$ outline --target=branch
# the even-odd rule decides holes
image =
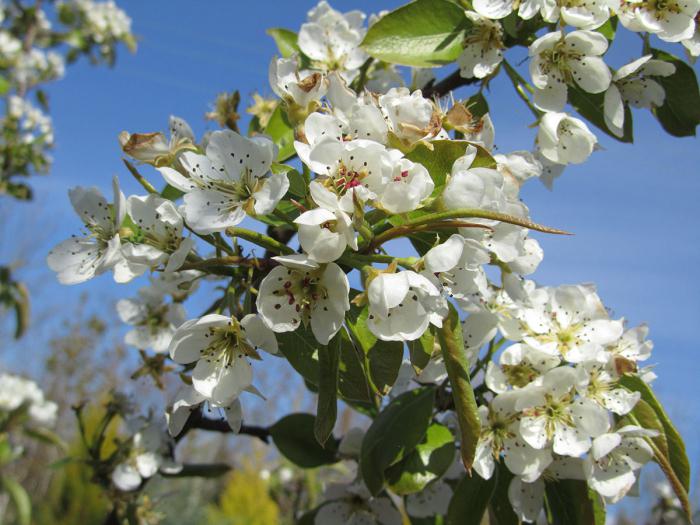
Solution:
[[[196,411],[191,415],[182,432],[177,436],[177,440],[181,439],[186,435],[189,430],[196,429],[224,433],[232,433],[232,430],[225,419],[213,419],[205,418],[200,411]],[[268,427],[248,425],[243,424],[238,434],[250,435],[257,438],[266,443],[270,442],[270,431]]]
[[[474,78],[465,78],[460,75],[460,71],[457,70],[439,82],[428,84],[422,91],[424,97],[428,98],[435,97],[440,98],[446,95],[450,92],[460,87],[478,83],[482,79]]]

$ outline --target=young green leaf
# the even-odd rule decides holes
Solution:
[[[389,468],[386,473],[387,480],[393,492],[400,495],[404,495],[421,491],[429,483],[439,478],[447,471],[454,461],[455,453],[454,437],[448,428],[438,423],[433,423],[428,429],[425,437],[421,443],[416,446],[415,450],[402,460]]]
[[[336,456],[337,446],[335,439],[331,439],[326,442],[325,448],[320,445],[316,439],[314,432],[315,416],[311,414],[301,413],[296,413],[285,416],[274,424],[270,429],[270,434],[274,443],[282,455],[296,465],[302,468],[312,468],[327,464],[335,463],[338,459]]]
[[[281,102],[272,114],[268,123],[265,129],[265,133],[275,142],[279,149],[277,158],[278,162],[283,162],[295,155],[294,142],[294,130],[287,120]]]
[[[423,439],[426,434],[432,415],[435,392],[432,387],[423,387],[406,392],[395,398],[384,410],[379,413],[367,431],[362,442],[360,457],[360,467],[362,476],[368,489],[373,495],[377,495],[382,489],[386,481],[385,470],[392,465],[410,453]]]
[[[605,508],[604,503],[599,495],[589,489],[587,483],[582,480],[564,479],[551,482],[545,482],[545,492],[548,505],[553,518],[553,523],[557,525],[605,525]]]
[[[332,433],[337,416],[337,394],[341,347],[342,336],[338,332],[327,345],[320,345],[319,350],[319,387],[316,417],[314,427],[314,434],[319,444],[324,445]]]
[[[445,0],[417,0],[387,14],[369,28],[361,46],[371,57],[391,63],[417,67],[429,67],[447,64],[456,60],[462,51],[462,40],[466,31],[471,25],[464,14],[464,10],[455,3]]]
[[[656,81],[665,89],[665,100],[663,105],[652,110],[664,129],[670,134],[677,137],[696,136],[696,126],[700,123],[700,92],[694,69],[688,65],[682,60],[669,53],[652,48],[652,53],[655,59],[663,60],[673,64],[676,69],[675,73],[667,77],[655,77]]]
[[[607,134],[617,140],[626,143],[633,143],[633,122],[632,113],[628,105],[625,105],[624,128],[622,137],[617,136],[610,130],[605,121],[604,114],[604,93],[595,94],[589,93],[575,86],[569,86],[568,91],[569,97],[569,101],[579,114]]]
[[[489,480],[485,480],[476,473],[464,476],[456,487],[449,505],[447,514],[446,525],[480,525],[493,494],[496,487],[497,478],[497,474],[495,471],[494,474]]]
[[[14,507],[18,523],[21,525],[30,525],[31,521],[31,501],[28,494],[24,488],[14,479],[5,475],[0,478],[0,485],[7,494]]]
[[[481,424],[479,419],[475,397],[470,383],[469,364],[464,346],[459,316],[454,306],[450,304],[449,315],[443,320],[443,324],[438,333],[443,356],[450,383],[460,430],[460,450],[463,462],[467,470],[471,470],[475,455],[476,447],[481,430]]]
[[[668,458],[676,475],[687,492],[689,490],[690,482],[690,467],[686,452],[685,445],[682,438],[648,384],[642,380],[639,376],[633,375],[625,375],[620,379],[620,383],[629,390],[641,393],[641,399],[647,403],[654,411],[658,419],[662,423],[668,445]]]
[[[298,40],[298,35],[294,32],[290,30],[282,28],[270,28],[265,32],[273,38],[282,57],[287,58],[296,53],[300,52],[297,42]]]

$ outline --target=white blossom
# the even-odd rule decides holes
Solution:
[[[196,363],[192,373],[192,385],[197,392],[219,406],[228,406],[245,390],[252,384],[252,368],[248,359],[261,359],[255,349],[260,348],[272,353],[277,353],[277,343],[274,335],[256,314],[248,314],[239,321],[234,318],[216,314],[208,314],[201,318],[187,321],[178,328],[173,337],[169,347],[170,356],[175,361],[182,364]]]
[[[460,75],[465,78],[484,78],[492,74],[503,60],[503,30],[500,23],[472,11],[466,11],[465,16],[473,23],[465,38],[464,49],[457,60],[460,70]]]
[[[282,173],[268,175],[270,167],[277,154],[276,147],[270,139],[260,136],[246,138],[230,130],[214,131],[209,138],[205,156],[188,151],[182,154],[181,161],[190,178],[169,179],[168,183],[185,192],[183,211],[186,222],[196,232],[204,234],[223,231],[240,223],[247,215],[264,215],[272,212],[287,191],[289,184],[286,174]]]
[[[535,89],[534,98],[535,105],[544,111],[560,111],[564,108],[567,98],[567,85],[577,85],[588,93],[603,93],[610,84],[612,74],[601,57],[607,50],[609,41],[601,34],[595,31],[579,30],[567,34],[557,31],[545,34],[530,45],[529,52],[531,59],[529,67]]]
[[[550,162],[563,165],[570,164],[578,164],[586,161],[595,148],[597,141],[596,137],[582,120],[570,116],[565,113],[546,112],[541,120],[537,137],[537,145],[542,156]]]
[[[345,312],[349,310],[349,283],[347,277],[340,267],[334,263],[319,264],[312,260],[303,260],[299,262],[289,258],[277,258],[283,264],[272,269],[261,282],[256,304],[261,318],[274,332],[285,332],[294,331],[302,325],[310,327],[318,342],[325,345],[340,329],[344,320]]]

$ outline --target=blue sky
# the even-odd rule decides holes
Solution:
[[[658,363],[655,388],[690,443],[697,444],[700,404],[697,399],[698,347],[696,331],[700,321],[700,283],[696,274],[700,259],[700,235],[696,226],[697,199],[700,194],[700,149],[696,138],[675,139],[667,135],[647,112],[635,111],[635,145],[620,144],[599,133],[601,149],[583,166],[569,168],[550,192],[535,180],[525,185],[522,195],[536,221],[576,233],[571,238],[537,235],[545,250],[545,259],[535,277],[542,284],[595,282],[606,305],[618,316],[625,316],[632,325],[647,321],[656,347],[652,362]],[[33,179],[37,199],[28,205],[0,201],[1,217],[11,216],[1,228],[0,259],[47,249],[74,232],[78,225],[65,193],[73,185],[95,185],[109,192],[111,176],[119,174],[127,193],[140,191],[121,164],[117,138],[119,131],[143,132],[165,130],[170,113],[186,118],[199,135],[212,127],[202,117],[218,92],[239,89],[246,103],[254,90],[270,96],[266,69],[276,47],[264,31],[269,27],[298,28],[312,2],[265,2],[262,12],[255,3],[212,0],[202,3],[180,0],[149,2],[136,0],[119,2],[134,19],[133,31],[140,37],[138,54],[130,55],[122,48],[115,69],[95,68],[83,62],[68,68],[67,78],[48,87],[56,134],[55,160],[51,176]],[[94,308],[103,308],[125,292],[106,276],[79,287],[60,287],[48,270],[43,269],[41,254],[25,270],[38,311],[53,312],[57,303],[65,313],[85,292],[99,298]],[[496,130],[496,143],[500,152],[531,148],[534,137],[529,113],[516,97],[504,77],[493,82],[488,97]],[[615,68],[640,55],[641,41],[634,35],[626,35],[614,44],[607,61]],[[334,6],[343,10],[358,8],[367,12],[397,7],[401,1],[333,1]],[[1,360],[30,366],[25,359],[9,352]],[[527,53],[521,48],[508,57],[511,63],[518,63]],[[47,337],[39,321],[29,338]],[[699,448],[691,445],[694,460]]]

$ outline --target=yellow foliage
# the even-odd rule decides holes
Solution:
[[[239,470],[235,470],[229,477],[218,499],[218,503],[207,508],[208,521],[209,525],[275,525],[279,523],[279,509],[274,500],[270,497],[267,484],[259,475],[256,469],[244,467]]]
[[[103,489],[91,481],[93,473],[89,467],[79,462],[72,462],[57,468],[52,478],[46,500],[36,507],[34,520],[37,525],[101,525],[110,509],[110,502],[103,493]],[[104,414],[103,404],[87,406],[83,412],[83,419],[88,437],[93,434]],[[113,424],[107,428],[105,443],[102,450],[103,458],[115,450],[114,440],[117,436],[117,425]],[[69,445],[68,457],[81,458],[86,455],[82,441],[77,434]]]

